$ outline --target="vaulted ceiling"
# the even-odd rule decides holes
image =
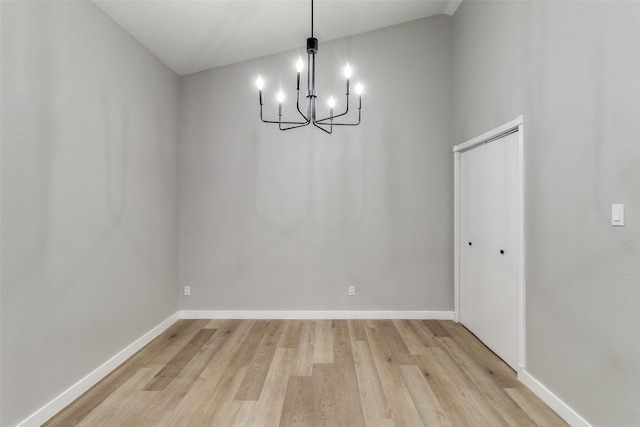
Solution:
[[[94,0],[94,3],[168,66],[179,75],[185,75],[207,69],[288,50],[304,47],[306,38],[310,36],[311,0]],[[314,36],[322,42],[365,32],[384,27],[440,14],[453,14],[462,0],[315,0],[314,5]]]

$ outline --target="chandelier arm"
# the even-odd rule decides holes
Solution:
[[[305,122],[297,122],[297,123],[287,127],[282,127],[283,124],[293,124],[290,122],[279,122],[279,127],[278,125],[279,130],[284,131],[301,127],[307,126],[309,125],[311,121],[304,116],[300,111],[298,107],[298,110],[302,116],[305,120]]]
[[[353,123],[334,123],[336,122],[331,123],[332,125],[337,126],[356,126],[360,124],[361,122],[361,109],[358,109],[358,121]],[[328,120],[329,118],[325,119],[324,119],[316,121],[317,122],[321,122],[318,124],[327,126],[327,123],[323,123],[322,120]]]
[[[349,99],[347,95],[346,108],[346,109],[344,113],[337,115],[327,117],[322,119],[316,120],[318,123],[326,125],[326,120],[332,120],[338,117],[340,117],[346,115],[349,110]],[[360,124],[361,120],[361,101],[359,101],[358,104],[358,121],[355,123],[331,123],[338,126],[355,126]]]
[[[299,107],[299,104],[297,108],[297,109],[300,115],[304,118],[307,123],[311,122],[310,121],[309,118],[306,117],[305,114],[302,113]]]
[[[308,123],[309,125],[310,120],[300,109],[300,91],[298,88],[297,93],[297,100],[296,104],[297,110],[301,116],[305,119],[307,125]]]
[[[263,109],[261,104],[260,106],[260,118],[262,122],[267,123],[277,124],[300,125],[305,126],[309,124],[309,120],[305,118],[306,122],[292,121],[285,121],[277,120],[279,121],[272,120],[268,120],[263,118]]]
[[[323,122],[327,120],[334,119],[343,116],[347,114],[349,110],[349,94],[347,89],[346,100],[346,108],[344,112],[340,114],[336,115],[332,115],[322,119],[316,120],[319,122]]]
[[[286,127],[283,128],[280,124],[279,126],[279,130],[284,131],[302,127],[307,126],[311,123],[310,121],[298,125]]]
[[[343,113],[336,115],[326,117],[321,119],[317,119],[316,122],[324,122],[326,121],[335,119],[339,117],[345,116],[348,112],[348,106],[347,108]]]
[[[266,120],[261,117],[261,121],[265,123],[278,124],[285,124],[298,125],[305,126],[309,124],[309,122],[300,122],[284,121]]]
[[[300,122],[282,121],[268,120],[262,119],[262,122],[266,123],[277,124],[287,124],[296,125],[305,126],[309,124],[308,122]]]
[[[331,125],[330,130],[328,130],[321,126],[328,126],[327,124],[323,124],[319,123],[316,121],[312,121],[313,125],[319,129],[329,134],[332,134],[333,129],[332,126],[333,124]]]
[[[349,110],[349,99],[347,95],[346,106],[346,108],[344,112],[340,114],[336,115],[332,115],[325,118],[319,119],[315,121],[319,122],[323,122],[329,120],[330,120],[343,116],[347,114]]]
[[[265,123],[279,124],[283,124],[300,125],[305,126],[309,124],[309,122],[300,122],[284,121],[266,120],[261,117],[261,121]]]

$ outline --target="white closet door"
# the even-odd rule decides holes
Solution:
[[[460,205],[460,282],[464,284],[464,292],[460,292],[460,321],[479,337],[483,336],[484,329],[483,308],[485,299],[483,286],[485,265],[484,256],[485,240],[484,236],[485,210],[485,184],[486,173],[485,144],[462,153],[460,175],[461,184]]]
[[[460,321],[500,357],[516,370],[518,364],[519,328],[518,260],[519,143],[518,133],[514,133],[496,140],[488,142],[460,154],[460,240],[459,299]]]
[[[518,361],[518,336],[519,324],[518,309],[519,305],[518,284],[518,221],[519,175],[518,134],[514,133],[486,144],[486,214],[485,281],[484,292],[486,306],[484,312],[485,330],[490,333],[485,334],[485,344],[511,366],[516,368]]]

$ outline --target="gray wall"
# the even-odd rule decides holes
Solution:
[[[440,16],[320,45],[320,94],[341,92],[341,80],[330,81],[348,57],[366,87],[362,125],[357,129],[343,128],[330,137],[309,128],[285,133],[259,123],[254,77],[260,72],[267,82],[267,113],[273,115],[275,87],[291,87],[295,54],[281,54],[188,76],[181,81],[89,2],[1,2],[2,36],[1,282],[1,425],[11,425],[23,419],[178,309],[176,283],[192,286],[192,297],[180,297],[181,309],[311,310],[452,310],[452,146],[525,113],[526,126],[527,370],[595,425],[639,425],[637,398],[640,393],[640,293],[640,230],[637,221],[640,204],[640,5],[636,2],[495,2],[466,0],[453,18]],[[610,204],[625,203],[628,223],[623,229],[610,227]],[[177,186],[178,111],[182,111],[179,204]],[[355,298],[345,295],[348,284],[358,287]],[[179,258],[177,232],[178,206],[181,210]]]
[[[191,297],[181,297],[181,309],[235,310],[452,310],[452,180],[450,84],[450,17],[439,16],[319,45],[318,64],[318,88],[326,114],[327,93],[343,94],[342,69],[347,58],[354,69],[354,83],[360,78],[365,86],[363,124],[356,128],[337,128],[331,137],[312,127],[284,132],[259,122],[258,95],[254,82],[259,72],[265,80],[265,115],[276,118],[275,95],[280,84],[287,92],[290,106],[295,92],[295,59],[305,52],[290,52],[195,74],[182,79],[182,131],[180,154],[180,284],[191,286]],[[347,296],[347,286],[356,285],[356,297]]]
[[[2,154],[1,173],[2,291],[1,324],[2,350],[1,381],[2,426],[15,425],[169,316],[177,311],[177,204],[178,78],[90,2],[2,2]]]
[[[453,17],[453,88],[454,145],[521,115],[525,114],[526,238],[526,293],[527,370],[592,424],[599,426],[640,426],[640,289],[640,190],[640,2],[495,2],[466,0]],[[626,227],[620,228],[611,226],[611,203],[625,203]]]

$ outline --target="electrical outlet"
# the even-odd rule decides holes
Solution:
[[[184,296],[190,296],[190,286],[184,286]]]
[[[348,289],[348,295],[350,296],[354,296],[355,294],[355,286],[349,286]]]

